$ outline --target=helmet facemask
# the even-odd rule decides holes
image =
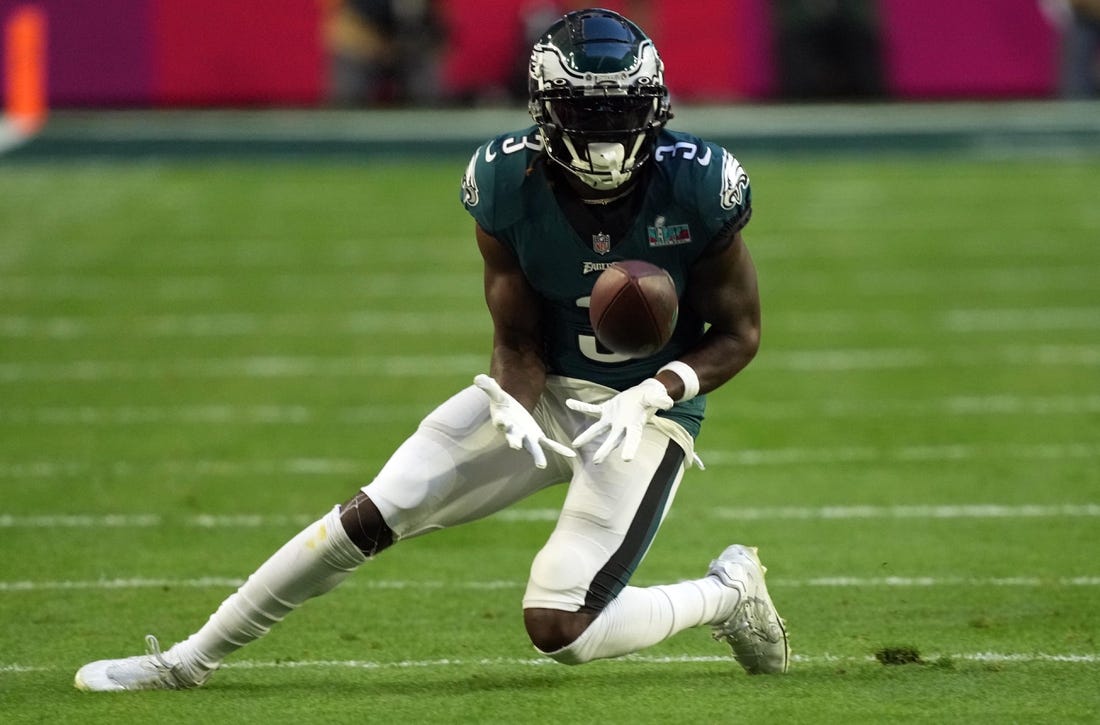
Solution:
[[[657,128],[655,121],[660,108],[660,100],[656,94],[627,94],[618,89],[609,91],[542,99],[546,121],[540,125],[550,157],[565,167],[594,189],[607,190],[619,187],[648,159]]]
[[[586,186],[599,191],[611,191],[625,184],[650,156],[655,136],[671,116],[667,89],[663,84],[663,66],[651,41],[632,23],[609,11],[584,11],[568,15],[548,31],[532,52],[530,75],[530,113],[540,130],[549,157],[580,179]]]

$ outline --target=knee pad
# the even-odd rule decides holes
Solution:
[[[593,573],[599,569],[599,563],[592,561],[593,557],[589,551],[568,539],[572,537],[555,534],[537,555],[532,563],[529,579],[523,602],[524,609],[537,608],[577,611],[585,606],[586,598]]]
[[[360,550],[369,559],[393,544],[393,532],[383,519],[377,507],[364,493],[360,492],[341,508],[340,522],[348,537]]]

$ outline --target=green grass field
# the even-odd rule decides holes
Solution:
[[[548,492],[483,522],[400,544],[234,658],[200,691],[89,696],[71,688],[73,672],[88,660],[141,653],[148,631],[167,645],[189,634],[278,545],[365,483],[429,409],[487,367],[489,329],[471,223],[456,199],[464,161],[373,165],[289,163],[70,163],[10,165],[0,171],[0,715],[3,722],[751,722],[1095,722],[1100,700],[1100,160],[898,158],[856,161],[741,157],[753,178],[755,216],[745,235],[758,264],[765,312],[763,350],[743,374],[713,397],[699,448],[709,470],[689,473],[672,514],[634,582],[645,585],[698,576],[728,542],[756,544],[769,568],[770,591],[790,627],[795,659],[788,677],[749,678],[703,630],[690,631],[638,656],[571,669],[538,659],[522,632],[520,600],[530,560],[549,532],[561,489]],[[922,663],[884,667],[874,653],[899,646],[918,649]]]

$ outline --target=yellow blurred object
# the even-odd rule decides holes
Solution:
[[[1069,0],[1070,6],[1077,12],[1088,17],[1100,20],[1100,0]]]
[[[330,52],[359,60],[369,60],[377,62],[387,62],[393,58],[395,51],[393,41],[374,25],[366,21],[345,2],[339,0],[329,3],[331,7],[326,14],[323,30],[325,45]]]

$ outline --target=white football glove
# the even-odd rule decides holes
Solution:
[[[593,461],[598,464],[603,462],[613,450],[621,445],[621,455],[624,462],[633,460],[640,444],[644,427],[652,418],[658,410],[669,410],[674,403],[663,384],[654,378],[649,378],[600,404],[594,404],[572,399],[566,401],[567,406],[576,411],[598,417],[598,421],[584,431],[571,442],[573,446],[579,448],[605,432],[608,436],[594,454]]]
[[[525,407],[503,389],[495,379],[485,374],[478,374],[473,383],[489,397],[491,418],[495,427],[503,433],[511,449],[526,449],[532,456],[536,468],[543,469],[547,467],[547,459],[542,448],[545,447],[565,457],[575,457],[576,453],[568,447],[547,437],[539,425]]]

